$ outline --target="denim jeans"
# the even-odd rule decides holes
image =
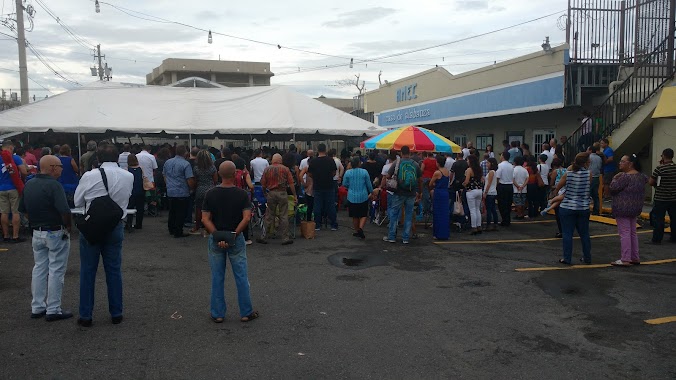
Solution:
[[[497,211],[496,205],[496,201],[497,195],[486,195],[486,210],[487,228],[491,223],[491,222],[497,225],[499,221]]]
[[[80,259],[81,263],[80,274],[80,303],[79,310],[80,318],[88,320],[92,319],[95,296],[95,282],[99,261],[99,257],[102,257],[106,279],[109,310],[112,317],[122,316],[123,312],[123,293],[121,269],[122,251],[122,245],[124,238],[123,224],[119,223],[102,244],[92,245],[87,242],[87,240],[80,234]]]
[[[338,228],[335,203],[336,195],[336,190],[332,189],[326,190],[322,190],[314,189],[314,215],[316,228],[320,228],[322,224],[322,214],[324,211],[327,215],[332,228]]]
[[[32,293],[33,297],[31,305],[32,312],[37,314],[45,311],[49,314],[57,314],[61,312],[61,299],[65,273],[66,272],[70,246],[70,239],[62,239],[66,230],[50,231],[43,231],[33,230],[32,244],[35,264],[32,274]]]
[[[396,239],[397,229],[397,225],[401,215],[402,207],[405,213],[404,222],[404,230],[402,235],[403,241],[409,241],[412,227],[413,216],[413,209],[415,200],[415,196],[405,196],[394,194],[391,198],[391,207],[387,207],[390,212],[389,219],[389,229],[388,238],[392,240]]]
[[[590,210],[585,210],[581,211],[568,209],[559,207],[559,213],[562,225],[563,245],[563,258],[566,263],[571,263],[573,246],[573,234],[574,230],[577,230],[581,241],[583,253],[583,261],[586,263],[591,263],[591,241],[589,231],[589,222]]]
[[[600,178],[598,177],[592,177],[591,181],[590,190],[590,195],[592,199],[593,203],[593,212],[595,215],[600,213],[600,205],[599,194]]]
[[[664,236],[665,221],[664,221],[667,211],[672,222],[672,230],[670,238],[671,242],[676,242],[676,233],[673,229],[673,220],[676,213],[676,202],[655,201],[654,206],[652,212],[654,220],[653,221],[654,226],[652,241],[657,242],[661,242]]]
[[[224,292],[224,288],[227,263],[228,258],[231,264],[236,286],[240,314],[241,318],[250,315],[253,311],[250,295],[250,286],[248,278],[247,266],[246,247],[244,238],[241,234],[235,238],[235,246],[224,249],[219,248],[216,242],[211,235],[208,240],[208,248],[209,262],[212,276],[211,285],[210,314],[214,318],[224,318],[226,314],[226,304]]]

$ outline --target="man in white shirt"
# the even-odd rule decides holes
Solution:
[[[299,167],[299,171],[301,171],[301,172],[305,169],[309,168],[309,159],[314,156],[314,153],[312,149],[308,149],[306,155],[307,153],[307,157],[301,160]],[[308,174],[304,174],[303,177],[303,181],[306,181],[307,175]]]
[[[497,191],[498,195],[497,196],[498,206],[502,221],[499,225],[506,227],[511,224],[511,208],[513,200],[514,191],[513,190],[513,173],[514,169],[512,164],[509,163],[509,152],[503,152],[501,156],[501,161],[496,172],[496,177],[498,180]]]
[[[146,145],[141,152],[136,155],[143,173],[143,176],[147,178],[154,186],[154,170],[158,169],[156,158],[150,153],[151,149],[150,145]]]
[[[131,195],[134,179],[133,174],[120,168],[117,163],[118,156],[117,149],[112,145],[108,145],[98,152],[98,159],[106,175],[108,191],[104,185],[102,175],[99,170],[92,170],[85,173],[81,178],[74,196],[75,207],[84,207],[88,209],[93,199],[103,196],[108,194],[113,201],[119,205],[123,212],[121,221],[108,235],[103,244],[91,245],[81,233],[80,238],[80,300],[78,324],[83,327],[92,327],[92,322],[95,293],[94,288],[100,255],[102,257],[106,278],[109,308],[113,324],[118,324],[122,322],[123,316],[121,262],[122,243],[124,238],[122,220],[126,219],[128,202]]]
[[[528,170],[523,166],[525,159],[521,156],[514,159],[513,182],[513,190],[514,194],[513,199],[516,211],[516,219],[524,219],[524,214],[527,192],[527,185],[529,177]]]
[[[449,172],[451,171],[452,167],[455,162],[455,160],[453,157],[453,153],[449,153],[446,158],[445,164],[444,165],[445,169],[449,170]]]
[[[259,149],[254,152],[256,157],[250,162],[253,175],[253,180],[254,184],[260,184],[261,178],[265,169],[269,166],[269,162],[262,157],[263,152]]]
[[[131,146],[128,144],[124,144],[123,148],[123,152],[119,154],[118,161],[119,167],[123,169],[124,170],[128,170],[128,157],[130,154]]]
[[[547,155],[546,165],[551,166],[551,163],[554,157],[554,153],[551,151],[550,146],[548,143],[543,143],[542,146],[542,150],[541,154]]]

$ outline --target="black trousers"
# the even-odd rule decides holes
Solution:
[[[136,209],[136,215],[135,213],[136,221],[135,226],[140,229],[142,226],[144,214],[145,198],[145,192],[137,195],[132,195],[129,200],[129,204],[128,208],[132,209]],[[131,228],[134,215],[127,215],[127,227]]]
[[[501,220],[504,225],[508,225],[511,224],[511,208],[513,201],[513,185],[509,184],[497,184],[497,193],[498,208],[501,216]]]
[[[183,197],[179,198],[175,197],[169,197],[169,208],[168,227],[169,233],[175,236],[183,234],[183,225],[184,225],[189,203],[189,197]]]

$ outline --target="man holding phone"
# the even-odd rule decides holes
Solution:
[[[32,244],[35,264],[32,274],[32,309],[31,318],[36,319],[45,316],[48,322],[72,318],[73,313],[61,309],[61,300],[64,278],[66,272],[70,246],[69,233],[71,229],[71,217],[70,210],[63,187],[57,180],[61,175],[63,168],[61,161],[54,155],[42,156],[40,163],[40,173],[33,179],[27,182],[21,199],[19,203],[19,210],[28,218],[33,231]]]
[[[208,245],[209,261],[212,275],[211,304],[210,308],[212,320],[216,323],[223,323],[226,313],[226,306],[224,292],[225,275],[227,263],[226,259],[230,260],[237,289],[240,317],[242,322],[248,322],[259,317],[258,312],[253,310],[250,294],[250,287],[248,277],[246,250],[246,244],[242,233],[248,226],[251,216],[251,205],[247,192],[235,186],[235,177],[236,167],[232,161],[224,161],[219,168],[219,175],[222,180],[221,184],[207,191],[202,208],[202,221],[205,228],[210,235]]]

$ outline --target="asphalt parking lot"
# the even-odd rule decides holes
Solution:
[[[315,241],[297,238],[294,245],[282,246],[278,239],[265,246],[253,244],[248,251],[252,300],[262,317],[250,323],[239,322],[232,275],[226,279],[228,309],[225,324],[214,324],[209,317],[210,275],[206,252],[206,239],[196,236],[177,240],[166,234],[166,215],[147,219],[142,231],[125,236],[123,263],[125,321],[113,326],[108,315],[103,269],[99,270],[93,328],[79,328],[74,319],[49,323],[30,319],[32,252],[28,243],[1,246],[0,257],[0,377],[11,379],[48,378],[291,378],[549,378],[676,379],[676,322],[661,318],[676,316],[676,245],[666,242],[659,246],[647,245],[649,228],[639,230],[642,265],[629,268],[585,266],[564,268],[557,263],[561,253],[561,240],[555,239],[553,218],[514,224],[499,231],[476,236],[454,233],[446,244],[434,244],[430,230],[418,227],[422,236],[407,246],[382,242],[385,227],[366,226],[367,240],[353,238],[346,215],[341,212],[341,230],[319,232]],[[619,258],[619,240],[615,226],[591,223],[593,264],[606,264]],[[72,244],[62,304],[77,314],[79,270],[78,243]],[[580,257],[580,244],[575,242],[574,261]]]

